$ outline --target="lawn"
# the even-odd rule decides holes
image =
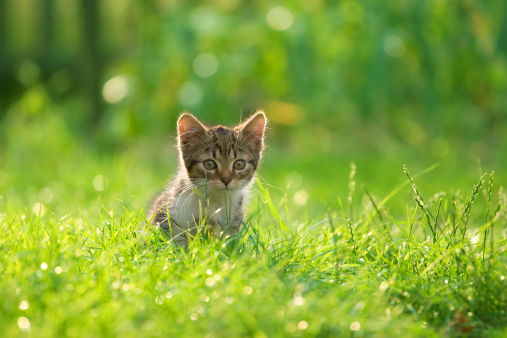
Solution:
[[[2,310],[0,324],[5,336],[157,336],[184,335],[215,337],[224,336],[391,336],[439,336],[444,335],[503,336],[507,322],[505,230],[507,206],[506,195],[496,182],[494,172],[477,175],[474,184],[442,192],[434,185],[459,184],[460,179],[445,183],[449,169],[445,164],[435,164],[411,173],[405,168],[379,162],[378,173],[358,155],[361,165],[280,156],[276,145],[267,149],[265,160],[242,231],[234,238],[211,239],[201,233],[185,250],[177,247],[156,230],[146,233],[140,230],[145,225],[144,207],[174,168],[174,149],[169,149],[167,158],[150,157],[161,145],[137,145],[108,157],[84,146],[78,154],[76,144],[71,142],[66,156],[42,150],[31,158],[13,157],[4,164],[1,209],[0,303]],[[17,169],[14,158],[22,158],[26,165],[22,174]],[[386,182],[376,177],[388,170],[392,171]],[[38,156],[47,156],[38,166]]]
[[[63,1],[3,0],[0,8],[0,337],[41,337],[258,336],[375,336],[507,336],[506,248],[507,180],[507,8],[506,1],[291,0],[269,1],[216,0],[208,1],[160,0],[156,1],[110,0]],[[176,170],[175,128],[178,115],[187,110],[205,123],[234,125],[259,108],[268,115],[267,146],[241,232],[235,237],[213,239],[201,232],[186,249],[179,248],[155,228],[144,232],[148,204]]]

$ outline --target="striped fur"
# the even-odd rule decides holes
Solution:
[[[158,225],[173,237],[174,241],[183,246],[187,245],[188,240],[200,225],[210,227],[214,233],[234,234],[239,230],[247,197],[264,150],[264,134],[266,123],[264,112],[260,111],[254,114],[243,123],[233,128],[221,126],[206,127],[199,120],[189,113],[182,114],[178,121],[178,146],[180,155],[178,172],[157,198],[150,209],[148,216],[152,225]]]

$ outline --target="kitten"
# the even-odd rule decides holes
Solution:
[[[151,224],[160,226],[181,246],[187,246],[187,238],[196,233],[197,227],[204,223],[215,233],[233,234],[238,231],[242,220],[245,203],[264,149],[264,134],[266,123],[266,117],[262,111],[258,111],[244,122],[233,128],[221,126],[206,127],[195,117],[188,113],[182,114],[177,122],[179,158],[179,168],[178,173],[155,200],[148,215]]]

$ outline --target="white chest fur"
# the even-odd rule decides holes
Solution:
[[[217,191],[211,191],[206,194],[197,193],[193,191],[187,191],[177,198],[170,213],[171,223],[174,236],[183,231],[187,231],[194,232],[197,227],[201,224],[208,224],[220,231],[232,224],[237,217],[242,211],[242,199],[244,195],[244,190],[221,190]]]

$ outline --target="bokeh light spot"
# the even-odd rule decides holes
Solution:
[[[194,29],[204,35],[209,35],[213,33],[216,29],[219,19],[216,14],[211,8],[207,7],[199,7],[191,11],[190,16],[190,22]]]
[[[28,114],[35,115],[39,114],[42,110],[44,108],[48,105],[49,99],[47,93],[43,87],[39,86],[36,86],[26,91],[21,100],[21,105],[24,112]]]
[[[389,284],[388,282],[384,281],[382,281],[379,287],[379,290],[384,291],[388,288]]]
[[[284,180],[287,187],[288,189],[289,187],[298,188],[302,183],[302,177],[300,173],[295,171],[292,171],[287,174]]]
[[[303,205],[307,203],[308,197],[307,193],[303,190],[299,190],[301,191],[296,192],[293,198],[294,202],[298,205]]]
[[[31,328],[31,325],[29,319],[25,317],[21,316],[22,317],[19,317],[17,322],[19,327],[21,331],[25,332],[29,332]]]
[[[22,300],[19,306],[19,309],[23,310],[27,310],[29,307],[29,303],[27,301],[23,300],[23,302]]]
[[[129,86],[128,79],[124,76],[120,75],[110,79],[104,84],[102,92],[105,101],[109,103],[116,103],[122,100],[128,94]]]
[[[361,326],[359,322],[352,322],[350,326],[350,330],[355,331],[356,331],[360,330]]]
[[[302,306],[304,303],[304,298],[302,296],[298,295],[296,297],[295,295],[293,302],[294,300],[294,305],[297,306]]]
[[[395,35],[388,35],[384,40],[383,46],[386,53],[390,56],[394,58],[397,58],[403,56],[405,52],[405,44],[401,38]]]
[[[307,322],[303,320],[298,323],[297,328],[300,330],[306,330],[308,327],[308,322]]]
[[[286,7],[278,6],[273,8],[268,12],[266,16],[266,20],[268,24],[271,28],[276,30],[283,31],[289,29],[293,25],[294,19],[293,15]]]
[[[24,85],[28,87],[34,85],[39,80],[40,72],[40,68],[38,65],[31,61],[24,61],[20,66],[18,70],[17,77],[18,81],[22,83]]]
[[[216,73],[219,65],[219,61],[215,55],[210,53],[202,53],[195,58],[193,62],[193,69],[196,74],[201,77],[209,77]]]
[[[37,202],[32,206],[32,211],[35,215],[39,216],[43,216],[45,213],[46,209],[43,203]]]
[[[97,175],[93,180],[93,186],[95,190],[100,191],[104,191],[108,184],[108,182],[106,178],[102,175]]]
[[[203,97],[203,93],[200,87],[196,84],[192,82],[186,82],[181,88],[179,92],[179,103],[183,106],[194,106],[198,105],[201,101]]]
[[[42,202],[47,204],[51,202],[52,201],[54,196],[52,191],[48,187],[41,189],[40,193],[39,194],[39,198],[41,201]]]
[[[293,126],[300,124],[304,118],[305,112],[303,108],[297,105],[286,102],[275,100],[271,100],[266,103],[266,110],[270,112],[270,120],[282,124]]]

